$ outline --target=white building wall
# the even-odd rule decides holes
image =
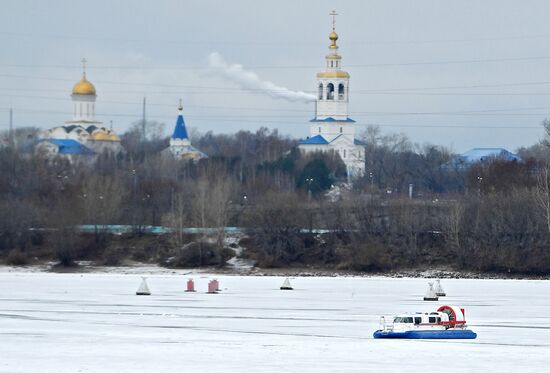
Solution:
[[[345,122],[310,122],[310,137],[321,135],[329,142],[330,142],[340,135],[353,139],[355,135],[355,126],[353,123]]]
[[[79,95],[73,94],[72,97],[74,109],[73,112],[73,122],[95,122],[95,105],[96,95]]]

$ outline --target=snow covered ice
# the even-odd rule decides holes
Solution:
[[[215,277],[204,274],[194,274],[196,293],[185,293],[188,275],[148,275],[147,279],[152,295],[148,297],[135,296],[135,290],[141,279],[140,275],[92,274],[0,273],[0,372],[241,372],[245,370],[268,372],[424,372],[442,369],[446,372],[546,372],[550,363],[550,281],[478,280],[444,280],[448,296],[441,302],[422,302],[426,279],[353,278],[292,278],[295,291],[283,292],[279,290],[283,277],[214,276],[220,281],[221,293],[214,295],[206,294],[207,283]],[[469,325],[478,335],[477,340],[374,340],[372,335],[379,325],[379,316],[411,311],[431,311],[443,304],[452,304],[464,307]]]

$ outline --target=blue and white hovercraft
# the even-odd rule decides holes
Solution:
[[[426,313],[412,313],[402,314],[395,316],[391,324],[386,324],[384,316],[380,320],[380,329],[373,334],[374,338],[392,338],[415,339],[475,339],[478,335],[471,330],[467,329],[464,310],[455,306],[443,305],[436,312]]]

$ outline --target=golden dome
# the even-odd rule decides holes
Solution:
[[[109,140],[112,141],[120,141],[120,138],[115,133],[111,132],[111,134],[109,136]]]
[[[74,85],[72,92],[73,94],[84,95],[96,95],[96,91],[94,85],[86,79],[86,75],[84,74],[83,73],[82,79]]]
[[[336,41],[338,40],[338,36],[336,32],[334,31],[332,31],[329,36],[329,38],[331,41],[331,45],[328,47],[332,49],[337,49]]]
[[[91,139],[95,141],[120,141],[120,138],[112,131],[102,127],[93,131],[91,135]]]

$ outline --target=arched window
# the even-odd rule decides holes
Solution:
[[[344,85],[341,83],[340,82],[338,89],[338,98],[339,100],[343,100],[345,96],[345,92]]]
[[[327,86],[327,100],[333,100],[334,98],[334,85],[333,83],[329,83]]]
[[[318,89],[318,96],[319,100],[322,100],[323,98],[323,85],[324,84],[320,83]]]
[[[332,69],[334,67],[333,64],[335,62],[331,61],[330,64]]]

